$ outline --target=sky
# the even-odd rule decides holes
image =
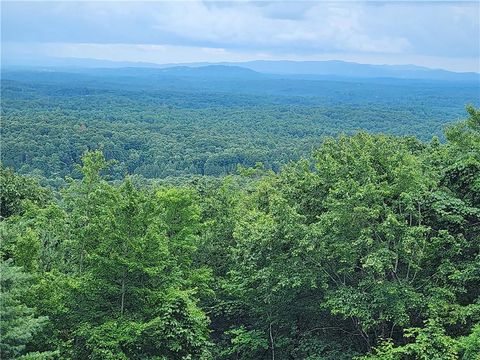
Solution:
[[[225,2],[203,1],[25,1],[1,1],[1,41],[2,59],[56,57],[92,58],[108,60],[168,63],[242,61],[262,59],[269,60],[341,60],[375,64],[412,64],[458,71],[480,71],[480,2],[440,1],[339,1],[335,2],[317,1],[233,1]]]

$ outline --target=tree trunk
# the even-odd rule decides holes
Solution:
[[[275,360],[275,349],[274,340],[272,332],[272,323],[270,323],[269,328],[269,332],[271,344],[272,358],[272,360]]]
[[[124,313],[125,297],[125,273],[124,273],[122,278],[121,297],[121,310],[120,312],[122,317]]]

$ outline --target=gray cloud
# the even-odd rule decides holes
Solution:
[[[351,54],[375,54],[470,58],[480,57],[479,2],[263,2],[204,2],[200,1],[176,2],[129,2],[125,1],[75,2],[54,2],[50,1],[24,2],[2,1],[2,43],[40,43],[139,44],[213,48],[224,49],[231,52],[242,52],[278,54],[290,53],[307,56],[326,53]]]

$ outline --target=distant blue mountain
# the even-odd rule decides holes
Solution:
[[[471,72],[463,73],[453,72],[440,69],[433,69],[412,65],[382,65],[362,64],[350,62],[338,61],[258,61],[245,62],[237,65],[242,66],[260,72],[265,73],[291,75],[327,75],[351,77],[372,78],[394,78],[417,79],[448,80],[480,80],[480,74]]]
[[[258,72],[248,68],[234,65],[207,65],[203,66],[179,66],[167,67],[158,71],[163,74],[180,76],[209,77],[254,77],[262,75]]]
[[[60,58],[14,59],[2,58],[2,68],[35,67],[57,68],[73,70],[88,69],[107,69],[130,68],[126,73],[134,74],[136,70],[143,73],[143,69],[154,69],[165,75],[192,77],[253,77],[262,74],[276,75],[299,78],[338,77],[371,79],[376,78],[413,79],[432,80],[467,81],[480,81],[480,74],[472,72],[455,72],[439,69],[433,69],[412,65],[377,65],[331,60],[333,61],[269,61],[263,60],[244,62],[231,62],[209,63],[201,62],[181,64],[161,64],[141,62],[119,62],[94,59]]]

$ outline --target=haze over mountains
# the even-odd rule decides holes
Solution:
[[[162,64],[142,62],[114,61],[83,58],[46,58],[18,59],[10,58],[2,59],[4,70],[23,68],[59,68],[71,70],[85,68],[91,69],[96,68],[108,69],[127,68],[144,68],[161,69],[163,74],[182,76],[211,76],[216,77],[259,76],[263,74],[300,77],[304,78],[327,77],[374,78],[385,78],[408,79],[463,81],[480,81],[480,73],[472,72],[454,72],[441,69],[434,69],[413,65],[382,65],[364,64],[334,60],[323,61],[260,60],[244,62],[225,62],[211,63],[203,62]]]

